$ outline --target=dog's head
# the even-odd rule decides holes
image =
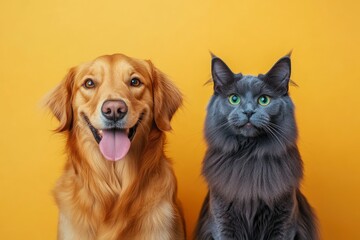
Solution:
[[[179,91],[150,61],[134,59],[120,54],[102,56],[89,63],[80,65],[71,69],[64,79],[45,99],[45,103],[60,122],[59,126],[56,131],[61,132],[67,131],[72,132],[76,130],[84,142],[89,140],[98,145],[103,156],[110,160],[118,160],[124,158],[135,141],[146,136],[153,127],[163,131],[171,130],[170,121],[175,112],[181,104],[182,98]]]

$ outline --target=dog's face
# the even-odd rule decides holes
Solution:
[[[84,64],[71,69],[63,81],[49,96],[46,103],[60,122],[59,131],[76,131],[81,137],[83,142],[91,141],[95,144],[98,144],[98,148],[104,157],[109,160],[120,160],[126,156],[133,142],[145,137],[154,126],[162,131],[170,130],[170,119],[180,105],[182,100],[180,92],[167,78],[148,61],[134,59],[120,54],[98,57],[93,62]]]

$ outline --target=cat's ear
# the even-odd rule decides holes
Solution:
[[[219,58],[213,54],[211,52],[212,60],[211,65],[212,77],[214,84],[214,91],[218,93],[221,93],[223,88],[229,85],[234,82],[234,74],[226,64]]]
[[[289,84],[291,72],[291,63],[290,54],[287,55],[278,60],[270,70],[265,75],[265,81],[278,93],[283,95],[287,93],[288,91]]]

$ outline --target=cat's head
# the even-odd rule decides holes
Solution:
[[[212,77],[214,84],[214,94],[208,107],[208,112],[206,124],[206,129],[207,137],[213,138],[220,135],[237,136],[248,138],[253,138],[259,136],[268,136],[281,141],[288,139],[292,140],[296,138],[296,127],[293,112],[293,105],[289,97],[288,92],[291,70],[291,63],[290,56],[288,55],[278,60],[266,74],[259,74],[258,76],[246,75],[239,73],[235,74],[230,69],[221,59],[213,55],[212,58]]]

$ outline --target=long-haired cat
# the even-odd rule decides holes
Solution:
[[[288,92],[291,69],[290,54],[276,62],[268,73],[255,76],[238,74],[234,74],[224,62],[216,56],[212,56],[212,77],[214,84],[214,93],[208,106],[205,127],[205,136],[208,146],[203,163],[202,173],[207,182],[209,190],[202,207],[195,232],[195,239],[201,240],[205,239],[278,240],[311,240],[318,239],[318,235],[315,216],[311,207],[299,189],[303,173],[302,162],[297,145],[297,128],[294,115],[294,106]]]

